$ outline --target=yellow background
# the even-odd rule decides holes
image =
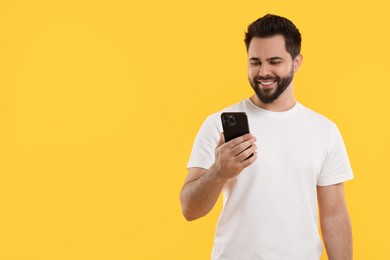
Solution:
[[[294,1],[280,0],[258,1],[185,1],[178,0],[154,1],[10,1],[0,3],[0,259],[183,259],[190,260],[209,259],[220,204],[206,217],[191,223],[186,222],[180,213],[179,192],[186,173],[185,167],[195,135],[206,116],[251,95],[252,91],[247,81],[246,54],[243,42],[244,31],[250,22],[269,12],[288,17],[297,25],[303,36],[303,65],[295,80],[296,96],[301,103],[323,114],[337,123],[344,138],[356,178],[346,185],[346,194],[353,225],[355,259],[389,259],[390,215],[388,206],[390,174],[388,164],[390,141],[389,106],[389,47],[388,26],[390,22],[388,1]]]

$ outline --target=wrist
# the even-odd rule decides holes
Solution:
[[[224,185],[228,178],[224,177],[222,173],[221,175],[221,171],[219,167],[214,163],[209,169],[209,175],[213,180],[214,181],[218,182]]]

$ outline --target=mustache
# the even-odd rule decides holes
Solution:
[[[280,79],[280,77],[276,76],[275,77],[267,76],[265,77],[257,76],[253,79],[256,81],[265,80],[270,80],[279,81]]]

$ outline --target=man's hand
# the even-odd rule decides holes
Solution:
[[[257,147],[255,143],[256,139],[253,135],[249,134],[244,135],[236,138],[226,143],[225,144],[223,132],[221,133],[220,138],[217,144],[215,152],[215,162],[213,167],[216,171],[217,176],[225,180],[235,177],[245,168],[252,164],[257,158]]]
[[[214,206],[227,180],[236,176],[245,168],[252,164],[256,160],[257,156],[256,150],[257,148],[255,144],[256,138],[249,134],[236,138],[226,143],[225,142],[223,133],[221,133],[220,139],[216,147],[215,152],[216,157],[215,162],[208,170],[194,167],[188,169],[188,174],[180,194],[183,214],[187,220],[191,221],[199,218],[207,214]]]

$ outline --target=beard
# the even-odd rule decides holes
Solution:
[[[252,79],[249,78],[250,85],[251,85],[257,96],[260,100],[262,102],[265,104],[269,104],[276,100],[288,87],[292,81],[294,76],[294,74],[293,67],[290,72],[286,77],[282,77],[282,78],[277,76],[271,77],[272,76],[265,77],[257,76]],[[275,81],[277,85],[275,91],[272,90],[274,89],[264,89],[260,88],[260,84],[259,81],[262,80],[271,80]]]

